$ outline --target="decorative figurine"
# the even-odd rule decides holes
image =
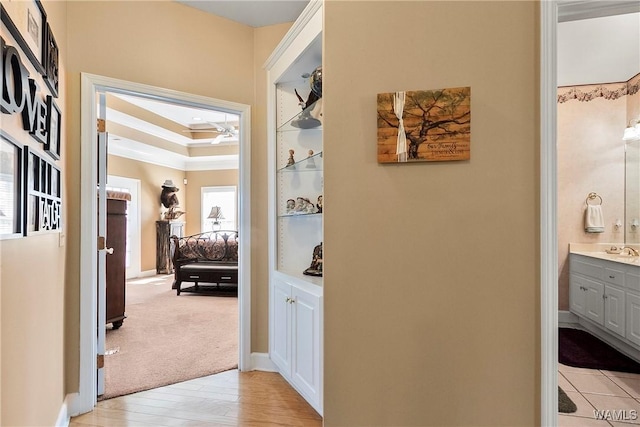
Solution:
[[[303,274],[307,275],[316,276],[323,276],[323,246],[322,241],[319,245],[315,246],[313,252],[312,261],[310,267],[304,270]]]
[[[169,210],[164,212],[163,216],[165,220],[170,220],[179,218],[184,212],[176,210],[179,206],[179,201],[176,193],[180,190],[173,184],[172,180],[165,180],[162,186],[162,190],[160,200],[163,206]]]
[[[323,212],[323,196],[321,195],[319,195],[317,199],[317,203],[316,205],[318,214]]]
[[[287,213],[290,214],[295,213],[295,207],[296,203],[294,199],[289,199],[287,200],[286,209]]]
[[[298,214],[313,213],[317,212],[316,211],[315,204],[311,203],[309,199],[304,197],[297,197],[295,204],[294,212]]]
[[[309,150],[308,152],[308,156],[307,161],[306,168],[316,168],[315,159],[312,157],[314,153],[313,150]]]
[[[294,165],[295,164],[294,153],[295,153],[293,149],[289,149],[289,156],[287,164],[287,167],[290,167]]]
[[[322,124],[320,120],[312,116],[311,115],[310,107],[322,97],[322,67],[318,66],[311,74],[304,74],[303,77],[309,77],[309,85],[311,90],[309,94],[306,103],[295,88],[294,91],[299,101],[298,105],[302,108],[302,112],[299,117],[298,117],[291,122],[292,126],[303,129],[306,129],[318,127]]]

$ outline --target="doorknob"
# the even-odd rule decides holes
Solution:
[[[113,254],[114,250],[114,248],[105,248],[105,252],[110,255]]]

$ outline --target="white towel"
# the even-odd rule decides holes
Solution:
[[[600,205],[587,205],[585,213],[585,231],[588,233],[600,233],[604,232],[604,222],[603,213]]]

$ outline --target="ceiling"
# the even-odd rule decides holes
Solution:
[[[115,155],[183,170],[237,169],[238,159],[239,116],[230,113],[169,103],[157,100],[128,95],[110,93],[107,97],[107,130],[109,134],[109,153]],[[259,27],[295,21],[310,0],[281,0],[277,1],[265,0],[201,0],[189,1],[175,0],[179,3],[253,27]]]
[[[563,22],[559,23],[557,35],[558,45],[558,85],[562,86],[622,82],[626,81],[640,72],[640,12]]]
[[[238,167],[238,116],[228,113],[167,103],[156,100],[110,93],[107,99],[108,112],[109,152],[116,155],[184,170],[234,169]],[[558,86],[618,82],[626,81],[640,72],[640,13],[623,13],[619,11],[609,17],[573,16],[569,19],[562,19],[558,26]],[[270,1],[264,0],[239,0],[189,1],[175,0],[186,5],[254,27],[294,21],[309,1],[307,0]],[[235,132],[226,132],[222,129],[232,126]]]
[[[253,27],[259,27],[295,21],[307,4],[309,0],[280,0],[278,1],[268,0],[175,0],[179,3],[240,23]]]

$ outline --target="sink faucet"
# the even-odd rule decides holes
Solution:
[[[625,247],[621,248],[623,253],[626,249],[629,253],[629,255],[634,256],[640,256],[640,252],[634,248],[625,246]]]

